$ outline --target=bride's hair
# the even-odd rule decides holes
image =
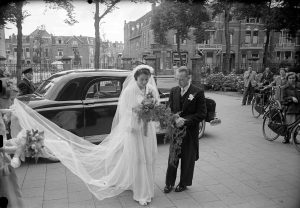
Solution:
[[[145,74],[146,75],[151,76],[151,73],[149,69],[147,68],[141,68],[137,70],[134,74],[134,77],[136,81],[137,79],[141,74]]]

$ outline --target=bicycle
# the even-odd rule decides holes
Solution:
[[[296,150],[300,152],[300,118],[299,118],[294,122],[290,124],[286,124],[285,119],[286,121],[286,115],[285,113],[286,107],[282,108],[272,105],[274,106],[270,106],[269,110],[264,114],[263,123],[263,134],[265,139],[269,141],[273,141],[277,139],[279,136],[283,136],[290,135],[293,143],[296,149]]]
[[[276,88],[274,87],[270,87],[272,88],[265,88],[257,89],[252,101],[252,113],[253,117],[257,118],[261,115],[265,114],[270,106],[275,105],[279,107],[280,109],[281,105],[280,102],[274,98],[275,96],[275,92]]]

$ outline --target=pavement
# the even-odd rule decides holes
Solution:
[[[157,208],[284,208],[300,208],[300,169],[299,165],[300,155],[292,145],[281,144],[281,137],[273,142],[265,140],[262,134],[262,118],[255,119],[251,116],[251,106],[241,106],[241,97],[221,95],[214,93],[207,93],[205,95],[215,99],[217,106],[217,116],[223,120],[219,126],[211,126],[207,123],[204,137],[199,140],[200,159],[196,162],[193,183],[186,191],[179,193],[172,192],[168,194],[163,193],[164,182],[167,165],[168,149],[168,144],[159,144],[156,168],[155,189],[155,197],[148,207]],[[132,192],[126,191],[116,197],[99,201],[89,192],[83,182],[60,163],[49,163],[41,161],[36,164],[32,162],[23,163],[21,167],[16,169],[24,200],[28,208],[120,208],[141,207],[132,198]]]

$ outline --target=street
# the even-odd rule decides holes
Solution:
[[[181,193],[172,192],[168,194],[163,193],[165,174],[167,166],[168,144],[158,144],[159,155],[157,159],[155,197],[148,207],[163,208],[172,207],[185,208],[300,208],[300,170],[299,165],[300,155],[292,145],[281,144],[282,136],[273,142],[265,140],[262,134],[262,118],[255,119],[251,116],[251,106],[241,106],[241,97],[235,97],[210,93],[206,93],[207,97],[213,98],[217,104],[217,115],[223,122],[217,126],[211,126],[207,123],[205,134],[199,144],[200,158],[196,163],[193,184],[188,190]],[[73,208],[77,207],[88,208],[117,208],[140,207],[138,203],[132,200],[132,192],[126,191],[116,197],[100,201],[93,197],[79,178],[74,175],[60,163],[48,163],[41,160],[37,165],[32,162],[23,163],[21,167],[16,170],[26,205],[30,208]]]

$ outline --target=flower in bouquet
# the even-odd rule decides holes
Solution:
[[[42,151],[44,147],[44,131],[40,132],[37,130],[32,130],[34,129],[30,130],[32,131],[28,130],[26,132],[24,151],[24,155],[27,157],[30,157],[35,158],[36,163],[38,159],[42,154]]]
[[[138,122],[143,122],[144,135],[147,136],[148,127],[148,123],[151,121],[153,121],[154,113],[154,109],[157,103],[154,97],[152,92],[150,92],[145,95],[143,100],[142,100],[141,104],[134,108],[133,107],[133,111],[137,114],[138,120]]]

